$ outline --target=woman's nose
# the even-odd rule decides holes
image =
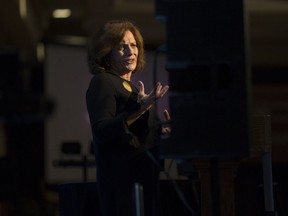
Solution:
[[[127,46],[126,52],[128,55],[132,55],[133,53],[133,48],[131,46]]]

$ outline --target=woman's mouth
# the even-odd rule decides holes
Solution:
[[[132,64],[136,61],[133,59],[128,59],[124,61],[126,64]]]

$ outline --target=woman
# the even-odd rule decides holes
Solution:
[[[143,186],[144,198],[145,215],[150,216],[156,215],[156,208],[157,186],[159,170],[145,152],[147,149],[155,154],[155,149],[153,146],[159,130],[154,126],[149,125],[149,113],[154,103],[164,95],[168,90],[168,86],[162,86],[159,82],[149,94],[145,94],[145,88],[143,82],[139,81],[140,86],[139,90],[135,87],[131,81],[131,76],[144,68],[144,49],[142,37],[137,27],[127,20],[113,20],[104,24],[92,38],[88,56],[88,61],[91,73],[94,74],[89,86],[86,97],[87,107],[89,114],[94,142],[97,173],[97,182],[101,209],[103,216],[128,216],[133,215],[133,187],[136,182]],[[164,114],[168,121],[169,115],[165,109]],[[164,132],[169,132],[169,128],[162,128]]]

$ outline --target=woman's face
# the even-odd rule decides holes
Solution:
[[[120,74],[125,74],[134,71],[137,65],[138,49],[136,41],[134,36],[131,31],[126,31],[124,34],[122,41],[116,46],[112,49],[111,59],[110,63],[113,71],[114,71]]]

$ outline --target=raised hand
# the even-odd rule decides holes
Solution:
[[[163,87],[161,83],[159,81],[150,93],[148,94],[145,93],[145,87],[143,82],[141,81],[139,81],[140,85],[140,88],[138,96],[138,101],[141,105],[145,105],[145,106],[149,107],[154,104],[154,102],[161,98],[165,95],[169,88],[169,86],[167,85]]]
[[[141,81],[139,81],[140,85],[140,87],[138,95],[137,102],[141,104],[141,106],[139,110],[135,113],[131,115],[127,118],[126,123],[129,125],[133,123],[135,121],[143,114],[152,107],[154,103],[165,95],[169,88],[169,86],[167,85],[163,87],[160,82],[158,82],[152,91],[148,94],[145,93],[145,87],[143,82]]]

